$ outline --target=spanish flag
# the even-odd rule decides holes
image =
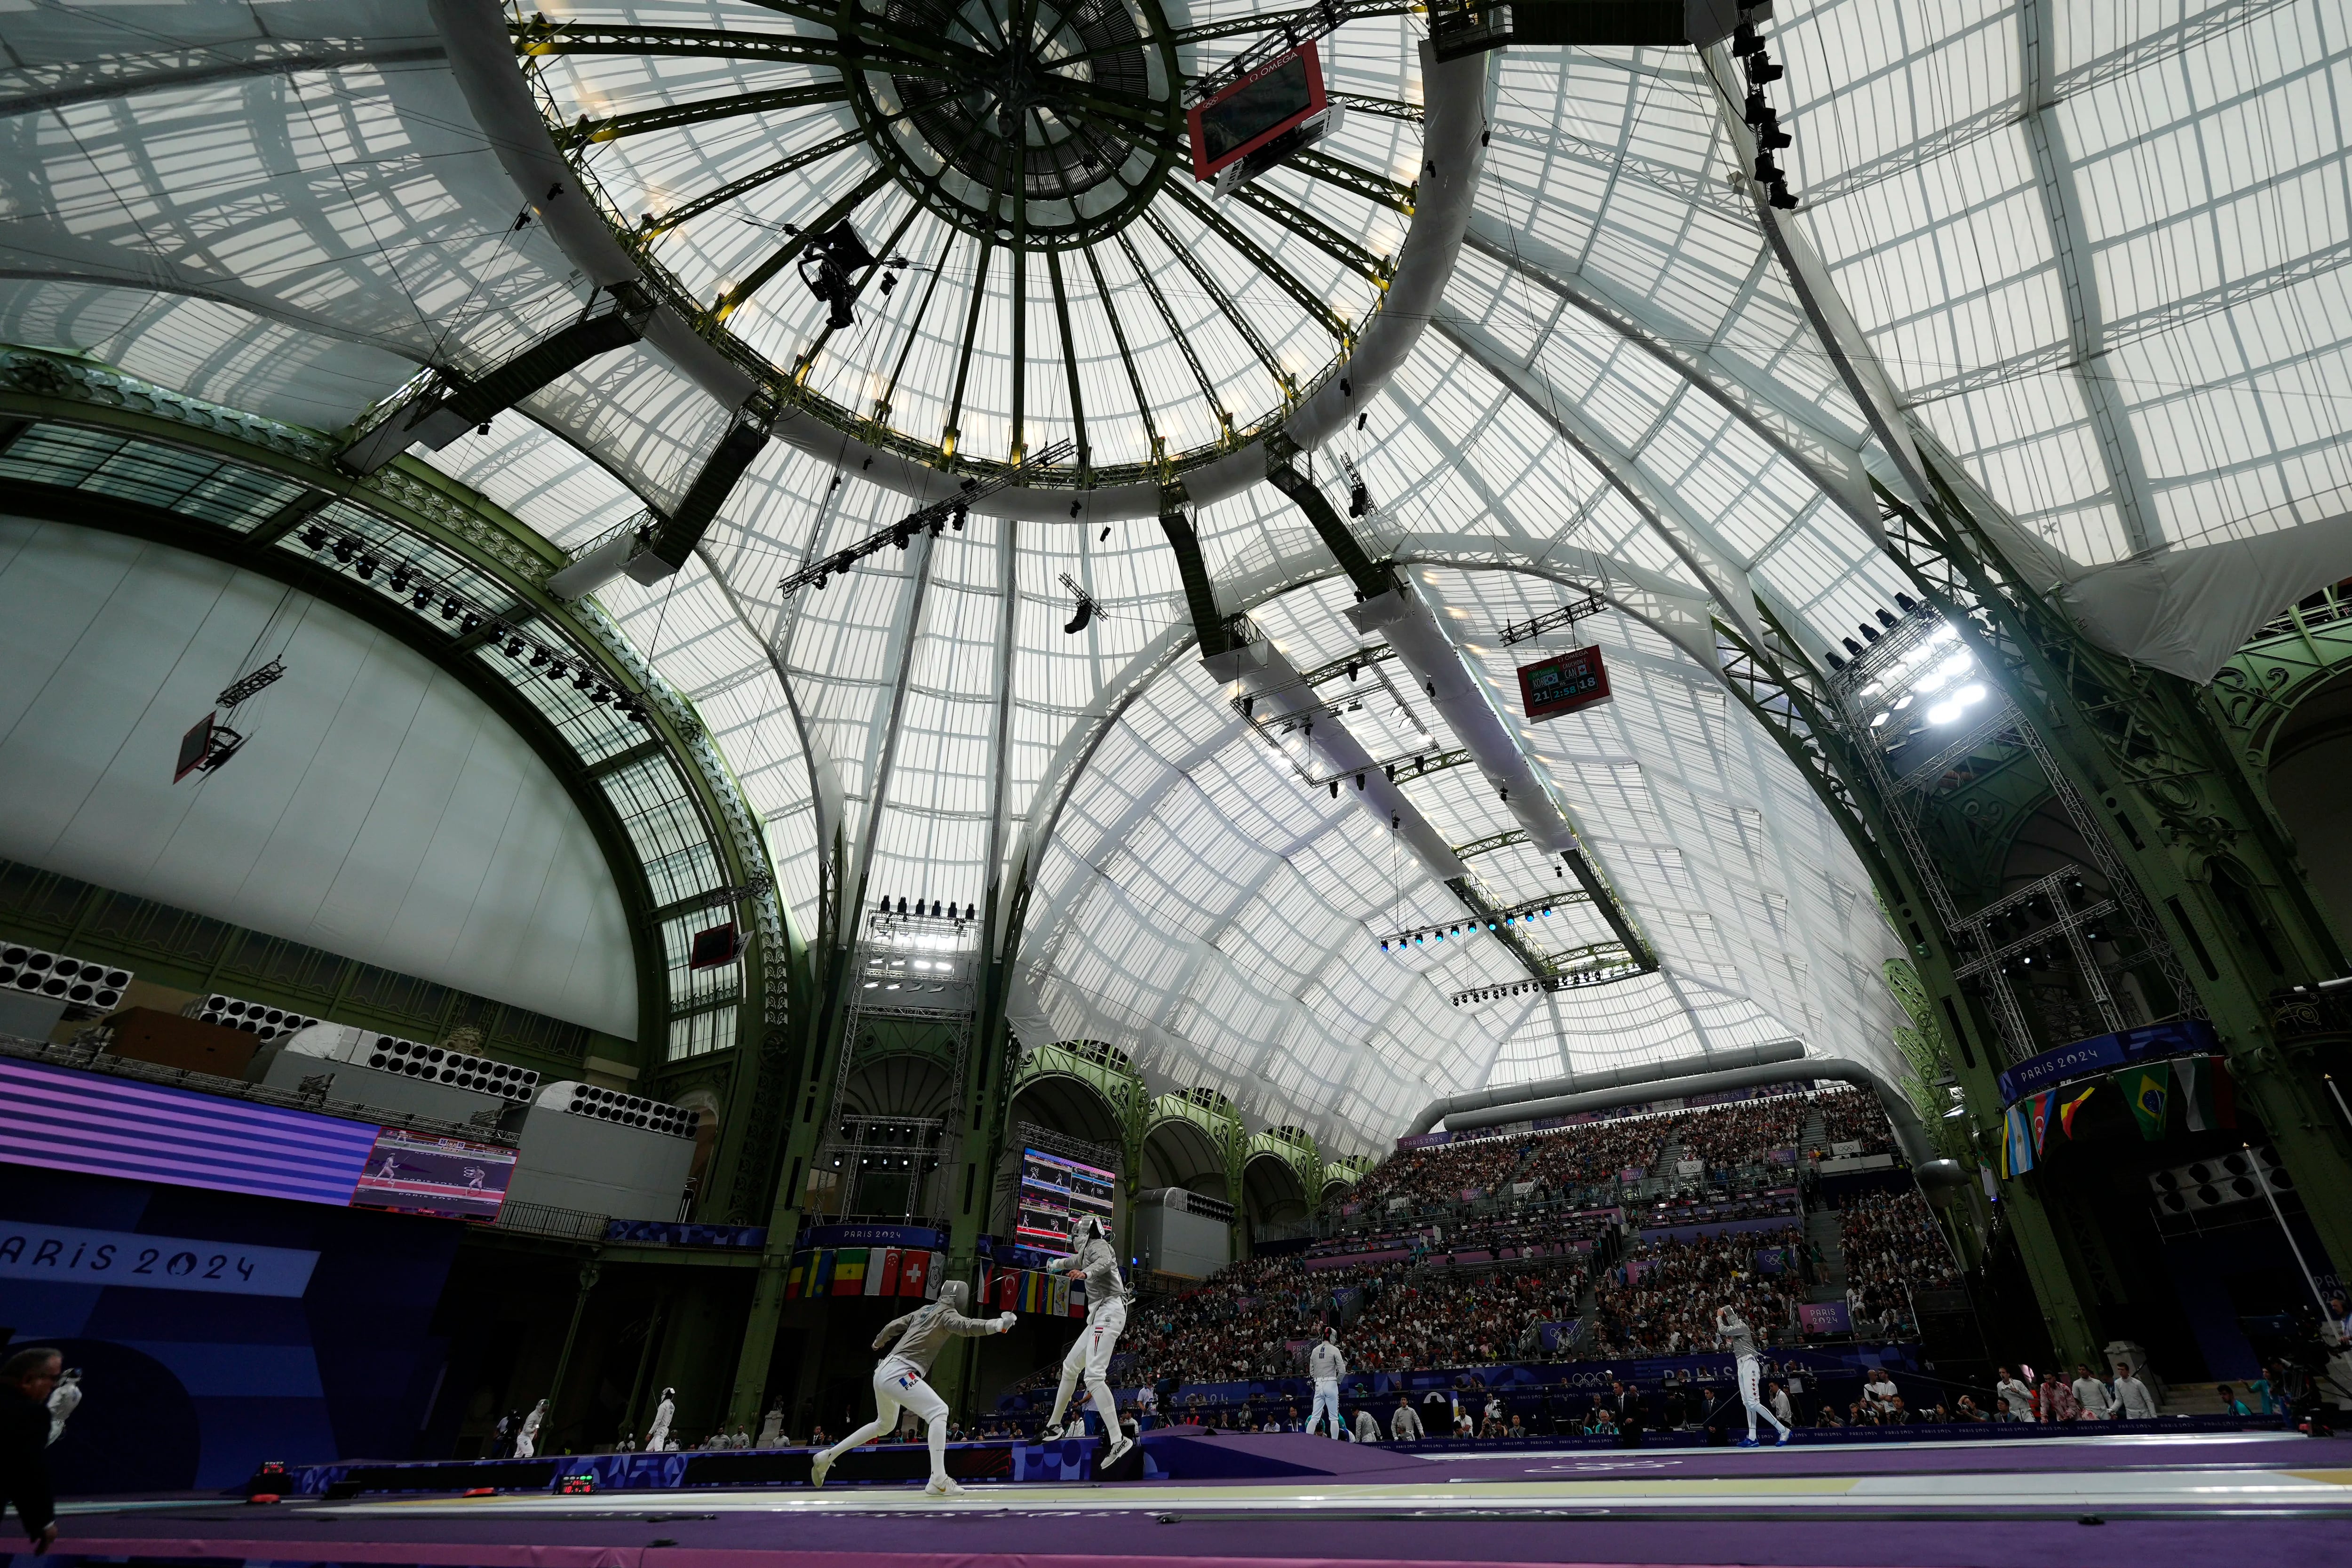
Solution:
[[[836,1251],[833,1273],[832,1294],[835,1296],[856,1296],[864,1294],[868,1251],[863,1248],[844,1248]]]

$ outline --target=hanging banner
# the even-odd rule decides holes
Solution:
[[[2221,1045],[2211,1025],[2205,1020],[2180,1019],[2092,1037],[2026,1059],[1997,1075],[2002,1105],[2014,1105],[2034,1092],[2088,1076],[2105,1073],[2146,1060],[2220,1054]]]

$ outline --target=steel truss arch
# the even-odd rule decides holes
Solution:
[[[657,675],[599,607],[566,605],[544,593],[543,579],[562,563],[562,553],[508,513],[430,469],[404,458],[358,482],[331,464],[334,443],[320,434],[194,398],[81,360],[20,348],[0,349],[0,417],[86,427],[226,463],[294,488],[298,500],[250,534],[190,522],[174,541],[243,567],[282,577],[368,618],[482,691],[509,722],[539,710],[483,672],[475,636],[452,637],[386,595],[294,552],[289,536],[301,522],[334,505],[350,506],[499,587],[509,598],[499,615],[555,631],[577,661],[603,670],[611,685],[645,692],[654,754],[666,756],[698,816],[721,883],[701,900],[706,909],[731,903],[751,924],[745,962],[757,984],[746,989],[736,1040],[786,1027],[792,1016],[791,936],[758,823],[690,703]],[[541,719],[519,724],[594,824],[617,817],[596,780],[605,769]],[[633,873],[614,879],[635,894],[633,941],[641,944],[641,973],[661,940],[645,922],[692,910],[695,901],[656,909],[643,857],[623,834],[616,851]],[[654,1073],[665,1072],[672,1001],[666,983],[641,984],[642,1048]],[[652,971],[667,976],[666,957]]]

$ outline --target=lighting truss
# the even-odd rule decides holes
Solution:
[[[1497,636],[1503,645],[1509,646],[1532,639],[1548,632],[1570,626],[1603,609],[1606,604],[1597,593],[1589,592],[1554,609],[1542,613],[1527,621],[1508,623],[1499,629]]]
[[[1404,783],[1475,761],[1474,755],[1465,748],[1418,752],[1381,763],[1364,770],[1349,770],[1322,778],[1316,778],[1301,773],[1310,784],[1328,788],[1336,784],[1366,778],[1373,772],[1380,772],[1390,783]]]
[[[1931,788],[1959,760],[1998,740],[2014,741],[2020,717],[2007,698],[1985,674],[1955,626],[1932,608],[1898,594],[1899,615],[1881,607],[1873,622],[1857,625],[1863,642],[1843,638],[1850,659],[1832,658],[1831,687],[1887,765],[1896,784],[1907,789]]]
[[[1264,18],[1259,38],[1218,66],[1186,82],[1181,101],[1188,110],[1289,51],[1329,35],[1354,15],[1393,15],[1394,5],[1349,4],[1347,0],[1319,0],[1297,11]]]
[[[1310,689],[1345,675],[1351,682],[1362,670],[1396,657],[1396,651],[1391,645],[1381,644],[1362,647],[1342,658],[1301,672],[1300,682]]]
[[[906,550],[918,533],[927,531],[936,537],[950,521],[959,531],[971,507],[1002,489],[1030,484],[1047,468],[1076,453],[1075,440],[1065,438],[1024,457],[1020,464],[984,477],[965,478],[957,494],[919,508],[894,523],[782,579],[777,591],[785,597],[811,585],[820,589],[831,576],[845,574],[856,562],[891,545]]]
[[[1541,978],[1474,987],[1454,994],[1452,1003],[1454,1006],[1471,1005],[1532,993],[1555,993],[1605,984],[1651,973],[1652,969],[1619,942],[1596,943],[1552,957],[1549,961],[1564,966]]]
[[[1535,920],[1551,917],[1557,908],[1592,901],[1591,896],[1581,890],[1533,900],[1510,908],[1494,911],[1489,918],[1442,923],[1403,931],[1381,942],[1381,952],[1402,952],[1433,942],[1443,942],[1449,935],[1456,939],[1525,926]]]
[[[215,700],[220,708],[234,709],[284,676],[287,672],[281,658],[273,658],[268,663],[237,679],[218,694]]]
[[[475,639],[559,683],[568,679],[593,703],[611,703],[616,711],[650,727],[653,719],[643,697],[612,682],[593,660],[563,643],[551,643],[513,624],[505,612],[485,606],[462,589],[405,560],[389,559],[382,547],[325,523],[312,522],[299,530],[299,540],[320,563],[349,574],[373,587],[382,572],[384,587],[421,615],[431,611],[456,626],[454,637]]]

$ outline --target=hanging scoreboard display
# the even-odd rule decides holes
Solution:
[[[1311,41],[1237,80],[1189,111],[1192,158],[1196,179],[1206,183],[1227,166],[1264,149],[1328,110],[1328,102],[1316,46]]]
[[[1610,694],[1608,677],[1600,647],[1587,647],[1563,653],[1518,669],[1525,717],[1531,721],[1547,720],[1607,700]]]

